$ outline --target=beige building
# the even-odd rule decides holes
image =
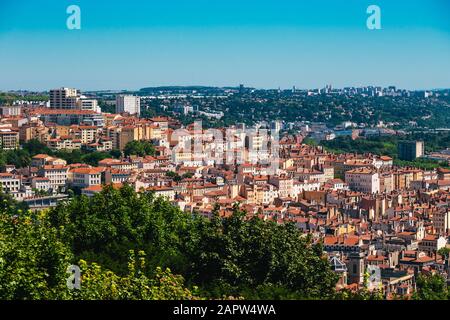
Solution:
[[[435,212],[434,212],[432,217],[433,225],[436,234],[442,235],[446,235],[449,233],[450,229],[450,212],[447,208],[442,208]]]
[[[5,128],[4,129],[0,129],[0,147],[5,150],[17,149],[19,146],[19,132],[11,129]]]
[[[269,180],[269,182],[278,188],[278,194],[280,198],[288,197],[292,195],[293,195],[293,179],[283,176],[272,176]]]

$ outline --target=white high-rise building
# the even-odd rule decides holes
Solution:
[[[62,87],[64,88],[54,89],[50,90],[50,108],[55,109],[79,109],[79,93],[77,89]]]
[[[140,97],[129,95],[117,95],[116,98],[116,113],[122,113],[126,112],[127,113],[136,115],[140,115]]]

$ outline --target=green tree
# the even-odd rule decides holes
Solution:
[[[296,297],[309,298],[323,298],[332,297],[337,279],[335,274],[331,270],[327,259],[320,244],[313,244],[310,237],[304,237],[293,224],[278,225],[272,222],[266,222],[258,218],[245,219],[245,214],[235,208],[234,214],[228,218],[220,218],[217,214],[209,221],[201,221],[199,235],[188,246],[191,279],[212,296],[233,295],[243,295],[247,298],[255,298],[250,289],[274,287],[278,288],[277,292],[288,292]]]
[[[31,158],[29,153],[25,150],[21,149],[16,149],[18,150],[10,150],[6,151],[6,160],[7,164],[13,165],[17,167],[18,168],[26,167],[30,165],[31,163]]]
[[[437,274],[428,275],[424,274],[420,274],[417,278],[416,284],[417,290],[413,295],[413,299],[418,300],[447,300],[449,297],[449,293],[446,281],[441,275]]]
[[[140,141],[134,140],[127,143],[124,149],[124,152],[125,156],[135,155],[140,156],[153,155],[155,154],[155,150],[152,144],[148,141]]]
[[[130,251],[128,267],[128,273],[124,276],[120,276],[111,271],[105,270],[99,265],[95,263],[90,264],[81,259],[79,263],[81,274],[81,281],[80,290],[72,290],[72,298],[84,300],[187,300],[198,299],[194,292],[184,287],[184,278],[178,275],[173,275],[170,269],[164,269],[157,267],[150,278],[146,273],[146,261],[144,252],[140,250],[138,259],[136,259],[134,252]]]
[[[176,266],[183,264],[175,262],[183,256],[181,249],[182,237],[188,236],[190,217],[184,214],[180,210],[161,198],[155,199],[152,194],[147,193],[139,196],[130,186],[126,185],[118,191],[110,186],[105,186],[103,191],[90,198],[83,196],[75,197],[69,202],[60,205],[49,212],[49,217],[55,227],[64,227],[64,236],[67,242],[71,244],[77,259],[83,259],[98,263],[116,272],[122,273],[127,270],[128,250],[141,250],[147,252],[151,258],[149,262],[151,269],[160,266],[164,268],[174,266],[177,272]]]
[[[66,269],[72,260],[73,256],[68,246],[58,236],[58,230],[50,226],[43,217],[35,214],[30,211],[24,211],[10,207],[1,209],[0,217],[0,299],[66,299]]]
[[[448,259],[450,252],[450,248],[448,247],[444,247],[440,249],[439,249],[437,253],[442,256],[446,259]]]
[[[23,144],[22,146],[23,150],[25,150],[32,156],[36,155],[37,154],[47,154],[51,155],[53,151],[49,148],[43,143],[36,139],[31,139]]]

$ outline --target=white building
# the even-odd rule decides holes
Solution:
[[[97,112],[101,112],[100,108],[98,105],[98,101],[95,99],[90,99],[84,98],[79,101],[80,109],[83,110],[88,110]]]
[[[31,181],[31,185],[32,189],[47,191],[52,188],[51,187],[51,186],[49,178],[41,177],[33,177]]]
[[[61,165],[44,165],[38,172],[39,176],[44,177],[49,179],[50,183],[50,188],[55,189],[59,187],[64,187],[66,184],[68,176],[68,172],[69,168],[67,166]]]
[[[116,113],[123,113],[125,112],[131,114],[140,115],[140,97],[138,97],[130,95],[120,95],[116,96]]]
[[[72,185],[76,187],[84,188],[96,185],[101,185],[101,171],[103,170],[96,168],[77,168],[72,170],[71,169],[71,173],[73,178],[72,183]]]
[[[0,108],[2,116],[19,116],[21,113],[21,106],[19,105],[14,105],[10,106],[3,106]]]
[[[21,186],[21,180],[20,176],[17,176],[10,173],[0,173],[0,184],[3,192],[9,193],[19,191],[19,190]]]

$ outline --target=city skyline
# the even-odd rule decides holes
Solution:
[[[450,25],[445,16],[449,5],[446,1],[438,0],[429,1],[415,0],[407,4],[383,0],[373,1],[324,1],[312,4],[290,1],[230,2],[226,5],[199,0],[184,4],[179,0],[168,3],[133,1],[109,5],[105,2],[71,1],[59,2],[48,0],[37,3],[4,1],[0,6],[0,68],[6,76],[0,79],[0,90],[44,90],[63,85],[79,88],[84,91],[99,90],[135,90],[147,86],[181,85],[232,86],[242,83],[249,87],[262,88],[317,88],[329,84],[335,87],[374,85],[385,87],[391,85],[412,90],[448,88],[450,83]],[[81,12],[81,30],[70,30],[66,28],[67,7],[73,4],[79,5]],[[369,30],[366,25],[368,5],[377,4],[381,10],[381,30]]]

